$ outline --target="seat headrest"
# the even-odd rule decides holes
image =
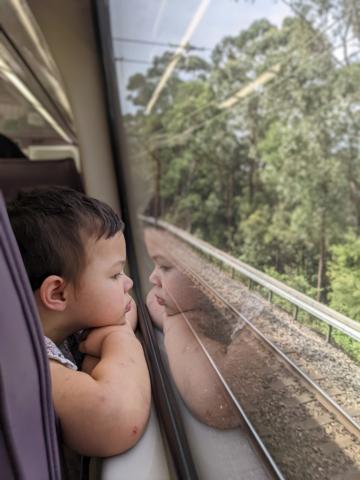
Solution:
[[[10,159],[0,159],[0,187],[6,201],[12,200],[17,194],[19,190],[30,189],[36,187],[50,185],[56,185],[67,186],[84,193],[84,189],[81,177],[77,170],[73,159],[69,158],[57,160],[30,160],[22,158],[12,158]]]

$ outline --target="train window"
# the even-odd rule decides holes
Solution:
[[[144,2],[140,0],[111,2],[112,34],[121,105],[131,163],[138,215],[148,253],[148,305],[175,386],[188,411],[208,428],[203,445],[208,445],[214,430],[228,450],[213,452],[209,446],[207,462],[225,465],[224,456],[237,469],[237,449],[231,450],[229,436],[235,432],[233,442],[239,444],[239,431],[244,431],[244,421],[263,446],[279,473],[290,479],[341,478],[359,475],[360,441],[360,344],[359,262],[360,128],[360,20],[357,0],[326,2],[314,0],[283,1],[247,0],[213,2],[201,0]],[[201,452],[192,443],[199,470]]]

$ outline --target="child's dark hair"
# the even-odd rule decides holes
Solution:
[[[63,277],[68,281],[76,282],[86,263],[85,241],[92,236],[97,240],[103,237],[108,239],[124,229],[124,223],[109,205],[67,187],[50,186],[19,193],[16,199],[8,204],[8,212],[11,224],[29,277],[32,289],[37,290],[48,275],[58,275]]]

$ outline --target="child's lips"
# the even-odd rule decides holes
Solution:
[[[157,295],[155,295],[156,299],[159,304],[163,306],[164,304],[165,306],[165,300],[161,297],[160,297]]]
[[[131,301],[129,301],[125,308],[125,313],[128,313],[131,309]]]

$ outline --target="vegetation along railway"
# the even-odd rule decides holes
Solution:
[[[6,137],[0,151],[0,290],[5,298],[0,300],[0,478],[6,480],[172,480],[360,480],[360,18],[358,0],[221,0],[153,0],[1,0],[0,5],[0,133]],[[152,408],[146,431],[135,447],[111,458],[81,458],[82,469],[72,478],[61,455],[60,427],[54,415],[48,369],[40,326],[34,311],[26,278],[8,222],[4,203],[21,189],[56,183],[69,186],[104,201],[121,214],[126,224],[127,269],[134,282],[133,294],[139,310],[136,334],[143,345],[152,382]]]

